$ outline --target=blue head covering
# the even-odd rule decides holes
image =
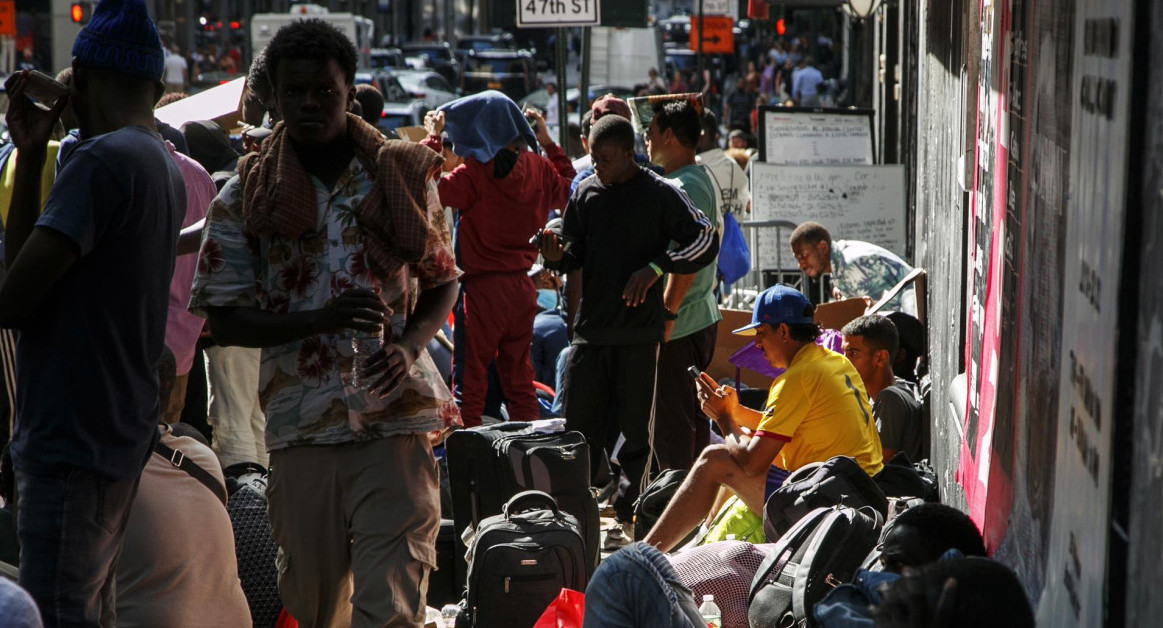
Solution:
[[[72,50],[72,56],[84,65],[111,70],[155,81],[161,80],[164,66],[164,54],[157,28],[149,16],[143,0],[100,0],[93,11],[90,21],[76,37]]]
[[[490,161],[500,150],[519,137],[524,138],[530,147],[536,149],[538,145],[532,129],[518,106],[507,96],[497,91],[489,90],[452,101],[438,108],[445,115],[445,129],[455,145],[457,154],[463,157],[471,157],[482,163]]]

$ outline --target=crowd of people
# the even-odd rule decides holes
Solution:
[[[176,129],[157,120],[154,108],[184,96],[166,77],[170,63],[142,0],[102,0],[74,44],[72,67],[58,75],[69,95],[39,106],[27,97],[31,76],[23,71],[8,78],[10,144],[2,150],[3,273],[0,278],[0,364],[15,365],[9,467],[0,472],[0,537],[15,514],[20,589],[0,576],[0,606],[14,626],[251,626],[259,622],[229,504],[244,475],[262,478],[280,607],[301,626],[422,626],[441,513],[440,480],[435,450],[452,429],[559,415],[590,444],[592,479],[615,522],[601,537],[609,557],[591,581],[586,626],[696,626],[691,598],[661,556],[714,517],[730,494],[755,514],[792,471],[837,456],[850,456],[871,477],[902,452],[916,461],[927,456],[928,432],[916,379],[923,374],[924,341],[916,339],[915,295],[903,291],[892,302],[893,316],[867,315],[845,325],[840,353],[821,346],[812,302],[796,289],[776,284],[756,295],[752,322],[731,333],[750,337],[769,367],[782,370],[762,404],[745,404],[740,391],[708,376],[719,334],[723,280],[716,264],[724,218],[749,211],[747,174],[719,142],[719,118],[697,98],[660,99],[646,128],[635,129],[628,103],[610,95],[598,99],[582,118],[585,157],[572,162],[554,143],[544,118],[494,91],[463,97],[427,115],[423,142],[389,141],[373,126],[383,102],[373,88],[355,86],[356,48],[339,30],[320,20],[301,20],[281,29],[249,68],[240,148],[215,121],[193,120]],[[1010,572],[981,558],[986,552],[971,521],[954,509],[928,504],[904,512],[884,534],[882,558],[886,572],[911,567],[889,591],[861,589],[878,616],[906,622],[918,598],[933,599],[938,616],[971,617],[971,601],[996,594],[1022,625],[1030,611]],[[831,275],[834,295],[880,298],[911,270],[901,258],[869,243],[835,240],[821,224],[804,223],[788,242],[806,276]],[[690,471],[643,544],[632,544],[635,501],[658,471]],[[643,578],[658,589],[620,587],[617,578]],[[207,388],[203,412],[192,391]]]

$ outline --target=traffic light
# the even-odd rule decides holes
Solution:
[[[78,2],[71,4],[70,15],[72,22],[83,25],[89,22],[92,12],[92,2]]]
[[[775,22],[775,28],[777,35],[782,36],[786,34],[786,27],[785,23],[784,18],[780,17]]]

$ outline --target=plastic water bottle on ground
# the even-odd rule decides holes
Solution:
[[[700,615],[708,628],[721,628],[722,624],[721,613],[719,607],[715,604],[713,595],[707,594],[703,596],[703,602],[699,609]]]
[[[446,604],[441,610],[442,621],[444,625],[444,628],[454,628],[456,620],[460,613],[460,606],[453,604]]]
[[[365,368],[369,358],[384,346],[383,326],[377,332],[368,332],[357,330],[353,332],[352,341],[353,356],[351,378],[353,387],[360,389],[367,389],[373,382],[361,379],[361,372]]]

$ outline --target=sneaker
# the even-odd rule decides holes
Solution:
[[[605,531],[605,537],[602,547],[603,551],[616,551],[629,544],[633,541],[633,529],[631,523],[619,523],[617,522]]]

